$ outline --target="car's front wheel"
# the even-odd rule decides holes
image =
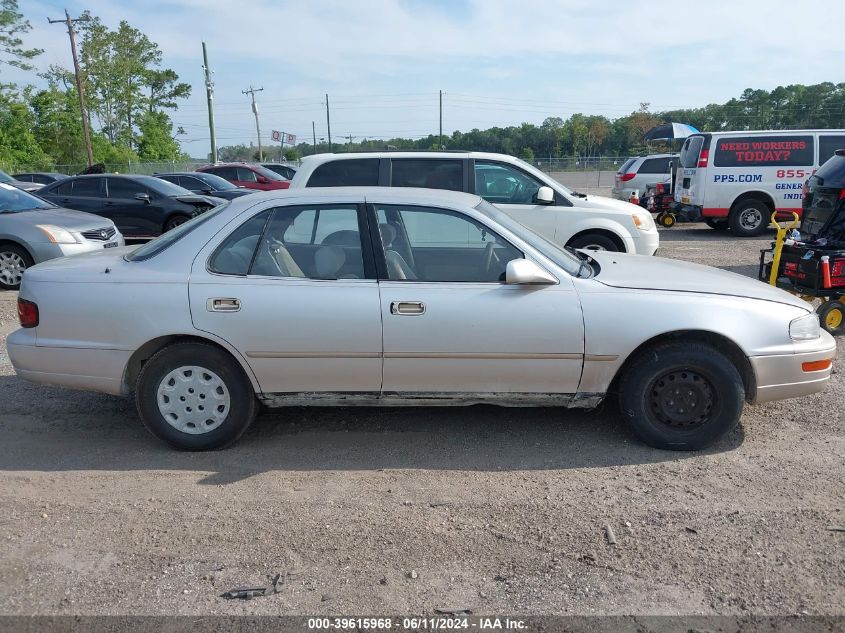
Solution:
[[[647,444],[656,448],[675,450],[699,450],[708,446],[736,427],[742,413],[745,397],[745,392],[741,376],[732,361],[714,348],[702,343],[670,343],[651,348],[635,359],[622,376],[619,387],[620,409],[638,437]]]
[[[614,240],[602,234],[596,233],[590,233],[578,237],[570,241],[568,246],[577,249],[600,251],[620,251],[620,249]]]
[[[19,289],[22,279],[25,270],[33,265],[33,261],[29,254],[22,248],[14,244],[0,244],[0,288],[7,290],[15,290]]]
[[[136,404],[142,422],[156,436],[175,447],[184,450],[210,450],[222,448],[234,442],[244,433],[255,417],[258,405],[251,383],[239,365],[224,351],[208,344],[189,342],[174,344],[158,352],[145,363],[138,378],[136,389]]]

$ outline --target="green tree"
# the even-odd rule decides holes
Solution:
[[[30,62],[44,51],[42,49],[25,48],[21,35],[31,31],[31,25],[18,10],[18,0],[0,0],[0,64],[5,64],[25,70],[32,70],[33,66]]]
[[[167,114],[163,112],[146,112],[141,115],[139,123],[138,154],[141,160],[159,161],[164,160],[174,160],[180,157],[181,153],[179,144],[173,137],[173,126]]]

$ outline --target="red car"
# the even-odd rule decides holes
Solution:
[[[244,163],[217,163],[217,164],[200,167],[195,171],[210,173],[223,178],[236,186],[260,190],[267,190],[288,189],[291,182],[278,174],[260,165]]]

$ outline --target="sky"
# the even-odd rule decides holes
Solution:
[[[366,138],[419,137],[438,132],[439,91],[443,91],[443,132],[542,122],[548,115],[566,118],[576,112],[619,118],[648,102],[653,110],[701,106],[738,97],[745,88],[771,89],[779,85],[844,81],[845,40],[838,25],[845,23],[845,1],[709,0],[695,4],[660,0],[304,0],[182,0],[174,3],[155,0],[19,0],[20,9],[34,26],[24,43],[45,50],[36,65],[72,65],[66,30],[46,20],[63,17],[65,7],[75,16],[87,8],[113,29],[123,19],[146,34],[162,48],[164,66],[174,69],[194,90],[172,116],[175,125],[183,127],[182,148],[195,157],[206,156],[210,148],[201,43],[206,41],[215,87],[215,111],[218,145],[256,142],[255,124],[246,89],[264,87],[256,96],[264,146],[279,147],[270,141],[271,130],[284,131],[311,142],[313,121],[318,141],[327,137],[325,94],[330,95],[332,140],[337,143]],[[36,75],[5,67],[1,78],[25,83],[42,84]]]

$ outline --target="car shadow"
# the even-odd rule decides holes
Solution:
[[[594,411],[550,408],[507,408],[485,405],[445,408],[396,407],[292,408],[263,413],[235,445],[223,451],[200,453],[176,452],[145,431],[130,399],[35,385],[13,376],[1,376],[0,399],[7,403],[0,415],[3,440],[0,450],[0,470],[23,471],[112,470],[187,470],[210,473],[199,482],[208,485],[230,484],[266,471],[363,470],[404,469],[484,471],[579,469],[676,461],[696,454],[653,449],[638,442],[610,403]],[[744,439],[740,428],[706,452],[717,453],[736,449]]]
[[[775,234],[774,229],[768,229],[760,235],[755,237],[738,237],[729,232],[715,230],[701,222],[680,222],[673,227],[669,228],[660,228],[659,233],[661,242],[708,241],[719,242],[727,240],[757,243],[771,242]]]

